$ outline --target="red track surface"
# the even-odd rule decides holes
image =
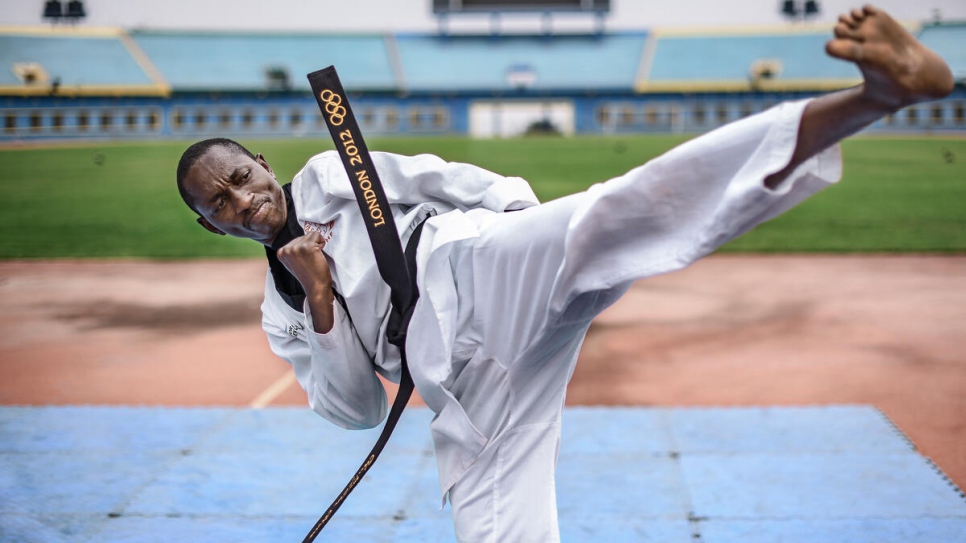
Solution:
[[[619,302],[596,321],[586,341],[568,397],[569,404],[648,405],[754,405],[873,404],[888,414],[926,456],[931,457],[962,488],[966,483],[966,257],[888,257],[721,256],[709,258],[684,271],[640,282]],[[0,404],[305,405],[305,396],[290,377],[288,365],[270,353],[258,320],[265,265],[261,260],[183,262],[106,261],[0,262]]]

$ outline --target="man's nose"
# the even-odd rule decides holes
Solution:
[[[252,192],[244,188],[235,188],[232,193],[232,201],[235,213],[237,214],[246,211],[251,207],[253,200],[253,196]]]

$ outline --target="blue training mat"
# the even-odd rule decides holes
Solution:
[[[966,498],[875,408],[863,406],[778,408],[568,408],[565,413],[557,482],[561,535],[564,542],[745,543],[937,543],[966,543]],[[342,431],[305,408],[234,409],[218,408],[60,407],[0,407],[0,541],[6,543],[299,542],[367,452],[378,431]],[[428,425],[433,413],[422,407],[406,411],[383,456],[321,536],[320,541],[389,542],[455,541],[448,508],[442,510]]]

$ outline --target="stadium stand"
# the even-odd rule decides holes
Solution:
[[[135,31],[131,35],[174,88],[183,91],[215,90],[219,91],[310,90],[304,74],[333,64],[338,65],[343,84],[354,89],[382,91],[395,89],[396,83],[384,38],[380,35],[313,35],[186,33]]]
[[[407,90],[422,92],[447,91],[472,92],[476,91],[501,92],[522,89],[549,92],[621,90],[626,92],[632,89],[646,37],[645,33],[601,35],[517,36],[458,36],[402,35],[397,37],[400,58],[405,76],[404,86]],[[514,73],[522,76],[515,80]]]
[[[63,94],[110,95],[166,95],[168,90],[163,81],[154,78],[148,61],[132,49],[123,32],[111,29],[57,29],[30,28],[26,29],[6,29],[0,32],[0,65],[9,69],[0,71],[0,94],[49,94],[56,84],[55,92]]]
[[[861,75],[853,65],[837,61],[824,55],[824,44],[828,39],[829,29],[825,26],[819,30],[774,32],[764,33],[752,31],[705,32],[701,33],[690,31],[686,33],[658,32],[651,62],[637,85],[638,91],[703,92],[716,90],[727,91],[776,90],[822,90],[858,84]]]
[[[859,82],[859,75],[853,66],[827,58],[821,50],[831,28],[812,25],[791,25],[767,28],[655,29],[640,32],[519,35],[243,33],[154,31],[77,27],[0,27],[0,142],[72,138],[101,139],[164,137],[190,139],[220,135],[243,137],[319,135],[326,131],[304,75],[331,64],[337,65],[363,130],[373,134],[446,134],[499,137],[526,133],[596,133],[701,132],[765,109],[782,100],[803,98]],[[871,131],[909,132],[966,131],[966,23],[942,22],[915,28],[924,42],[948,59],[960,84],[949,99],[912,107],[872,125]]]

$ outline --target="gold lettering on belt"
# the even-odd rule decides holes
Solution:
[[[367,170],[363,169],[355,172],[357,182],[363,193],[369,211],[369,215],[372,220],[372,224],[377,227],[385,224],[385,218],[374,191],[371,189],[372,185]]]

